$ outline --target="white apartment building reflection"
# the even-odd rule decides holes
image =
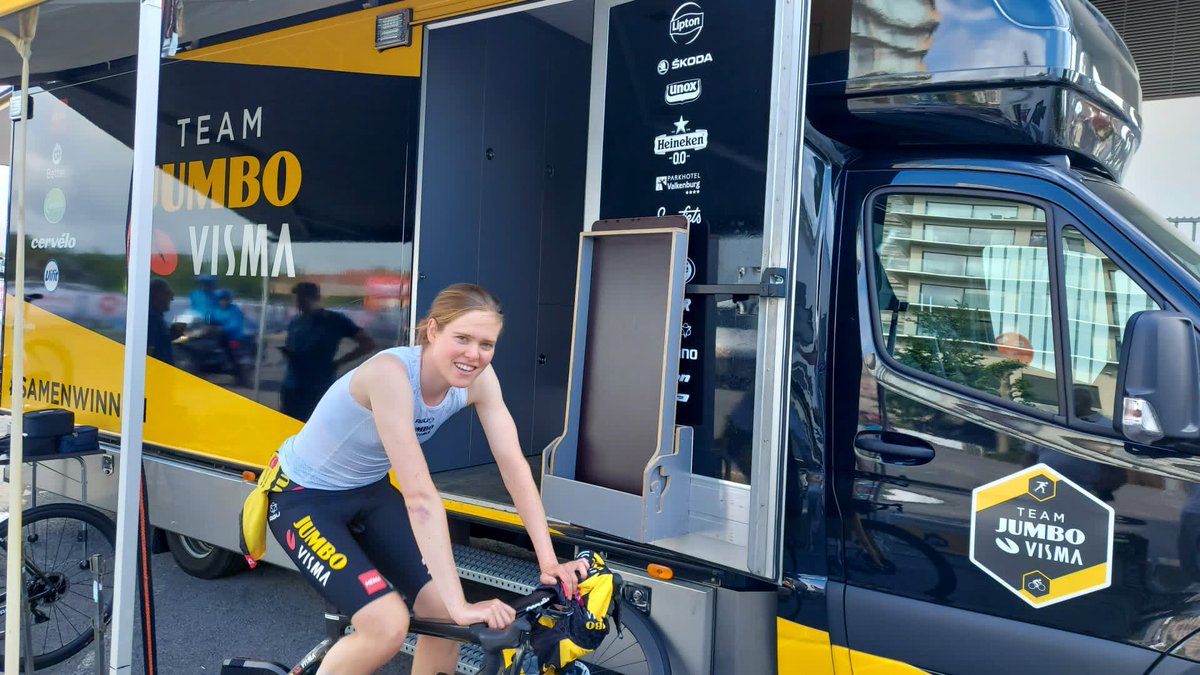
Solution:
[[[942,377],[1056,413],[1059,407],[1053,304],[1051,300],[1049,231],[1046,210],[1033,204],[931,194],[927,195],[891,195],[879,203],[876,220],[882,219],[878,249],[881,272],[890,288],[880,290],[881,328],[891,335],[898,357]],[[1110,417],[1121,334],[1124,324],[1134,312],[1157,307],[1107,256],[1066,220],[1062,236],[1062,306],[1067,318],[1070,373],[1076,396],[1087,394],[1096,410]],[[991,387],[968,374],[1005,360],[1014,361],[1012,379]],[[890,289],[901,312],[894,323],[885,297]]]

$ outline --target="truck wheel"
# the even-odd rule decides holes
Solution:
[[[231,575],[244,570],[247,566],[243,557],[235,553],[214,546],[204,541],[167,531],[166,538],[168,547],[177,564],[189,575],[204,579],[214,579]]]

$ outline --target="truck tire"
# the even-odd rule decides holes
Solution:
[[[212,545],[204,541],[171,532],[166,532],[167,545],[177,564],[189,575],[204,579],[215,579],[238,573],[246,569],[247,565],[243,557],[235,553]]]

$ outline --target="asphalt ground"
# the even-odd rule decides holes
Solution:
[[[290,668],[325,636],[324,602],[303,580],[297,572],[266,564],[229,577],[209,581],[192,577],[176,565],[170,553],[152,555],[151,573],[155,611],[158,675],[220,674],[222,662],[229,657],[249,657],[280,662]],[[99,671],[94,644],[61,664],[37,671],[38,675],[107,675],[112,635],[108,635],[105,642],[106,657]],[[142,629],[136,616],[130,675],[147,673],[142,655]],[[379,673],[394,675],[409,674],[410,659],[402,655]],[[0,513],[7,513],[8,484],[0,481]],[[38,502],[45,503],[54,499],[48,494]]]
[[[189,576],[178,567],[169,553],[153,555],[152,578],[154,590],[158,672],[164,675],[207,673],[220,673],[223,660],[230,657],[250,657],[281,662],[290,668],[324,637],[324,603],[303,581],[297,572],[267,565],[223,579],[203,580]],[[36,672],[50,675],[93,675],[97,674],[95,650],[90,647],[64,663]],[[139,624],[135,631],[131,673],[146,673],[141,651],[142,633]],[[402,656],[379,673],[394,675],[409,673],[409,658]]]

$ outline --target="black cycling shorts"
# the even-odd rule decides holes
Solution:
[[[393,590],[399,591],[412,606],[417,594],[431,579],[415,540],[402,494],[385,478],[373,484],[349,490],[317,490],[294,486],[282,492],[269,493],[268,523],[272,532],[309,584],[341,613],[351,616],[370,602]]]

